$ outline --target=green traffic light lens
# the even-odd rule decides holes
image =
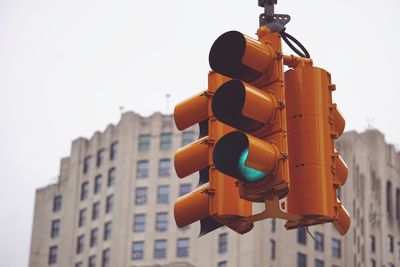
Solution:
[[[252,168],[245,165],[245,162],[248,156],[249,150],[247,147],[240,155],[238,165],[239,172],[243,175],[245,181],[250,182],[256,182],[266,177],[268,175],[267,174]]]

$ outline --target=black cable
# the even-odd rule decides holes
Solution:
[[[285,42],[295,53],[301,57],[308,58],[310,58],[310,55],[306,49],[296,38],[289,34],[284,31],[281,31],[280,34],[282,38]],[[298,50],[292,43],[293,42],[303,51]]]

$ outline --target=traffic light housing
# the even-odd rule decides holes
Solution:
[[[332,93],[335,89],[335,85],[331,83],[330,74],[325,70],[311,66],[300,66],[285,72],[287,117],[290,165],[290,174],[291,180],[290,191],[287,197],[287,213],[301,216],[298,220],[287,222],[286,227],[290,229],[328,222],[332,222],[338,231],[343,235],[348,231],[350,224],[350,216],[336,195],[336,190],[345,184],[348,173],[346,165],[334,147],[334,141],[344,132],[345,121],[332,100]]]
[[[215,91],[220,85],[229,80],[229,78],[219,74],[211,72],[208,79],[209,81],[208,89],[180,103],[175,107],[174,114],[175,122],[179,130],[183,130],[197,123],[200,125],[200,139],[178,150],[175,155],[174,160],[175,169],[178,177],[183,178],[198,171],[199,173],[199,185],[194,191],[181,197],[175,202],[174,209],[175,220],[178,227],[184,227],[199,220],[201,224],[200,236],[208,233],[224,225],[242,234],[252,229],[254,223],[241,220],[252,214],[252,203],[240,198],[238,188],[234,179],[216,170],[211,156],[214,149],[215,144],[221,136],[231,131],[232,128],[219,122],[214,117],[211,108],[211,100]]]
[[[241,198],[256,202],[264,202],[266,198],[277,197],[282,198],[287,195],[289,180],[289,167],[287,157],[286,119],[284,103],[285,99],[283,81],[283,62],[281,54],[281,48],[280,37],[278,33],[273,33],[266,27],[261,27],[258,32],[259,40],[254,39],[235,31],[230,31],[223,34],[215,41],[210,51],[209,60],[211,69],[232,79],[221,85],[216,91],[213,97],[211,106],[215,118],[222,123],[232,127],[236,130],[221,137],[214,147],[213,158],[216,169],[238,180],[240,194]]]

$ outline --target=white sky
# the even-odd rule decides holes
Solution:
[[[257,1],[222,0],[122,1],[51,0],[47,1],[0,0],[0,183],[0,258],[3,266],[27,266],[31,232],[35,189],[46,185],[58,175],[59,159],[69,155],[71,141],[80,136],[89,137],[97,130],[103,130],[110,123],[117,123],[120,115],[119,106],[145,115],[167,110],[165,94],[171,93],[170,112],[174,104],[206,88],[207,80],[209,48],[218,36],[228,30],[238,30],[253,37],[258,25],[258,16],[262,9],[257,7]],[[286,29],[307,47],[316,65],[330,71],[337,88],[334,97],[347,122],[346,130],[365,130],[368,120],[385,134],[387,141],[400,145],[399,107],[400,85],[399,81],[400,43],[400,2],[396,0],[373,1],[369,0],[278,0],[277,12],[290,14],[292,18]]]

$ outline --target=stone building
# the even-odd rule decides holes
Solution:
[[[90,140],[82,138],[73,141],[70,156],[61,160],[58,182],[37,190],[36,197],[29,267],[51,266],[104,267],[161,266],[168,267],[248,267],[335,266],[356,266],[387,267],[400,266],[400,156],[394,147],[385,143],[384,135],[376,130],[368,130],[363,133],[346,132],[337,143],[337,148],[349,167],[349,178],[340,193],[340,198],[351,215],[352,223],[348,234],[344,237],[340,236],[332,225],[328,224],[297,230],[285,231],[283,221],[271,219],[257,223],[252,231],[242,236],[224,227],[198,239],[199,225],[195,223],[183,229],[177,229],[173,215],[173,203],[181,195],[191,191],[198,182],[196,173],[183,179],[177,179],[173,165],[173,155],[178,148],[195,140],[198,133],[197,126],[180,133],[175,127],[172,116],[155,113],[149,117],[143,117],[132,112],[125,112],[117,125],[109,125],[104,132],[96,132]]]

